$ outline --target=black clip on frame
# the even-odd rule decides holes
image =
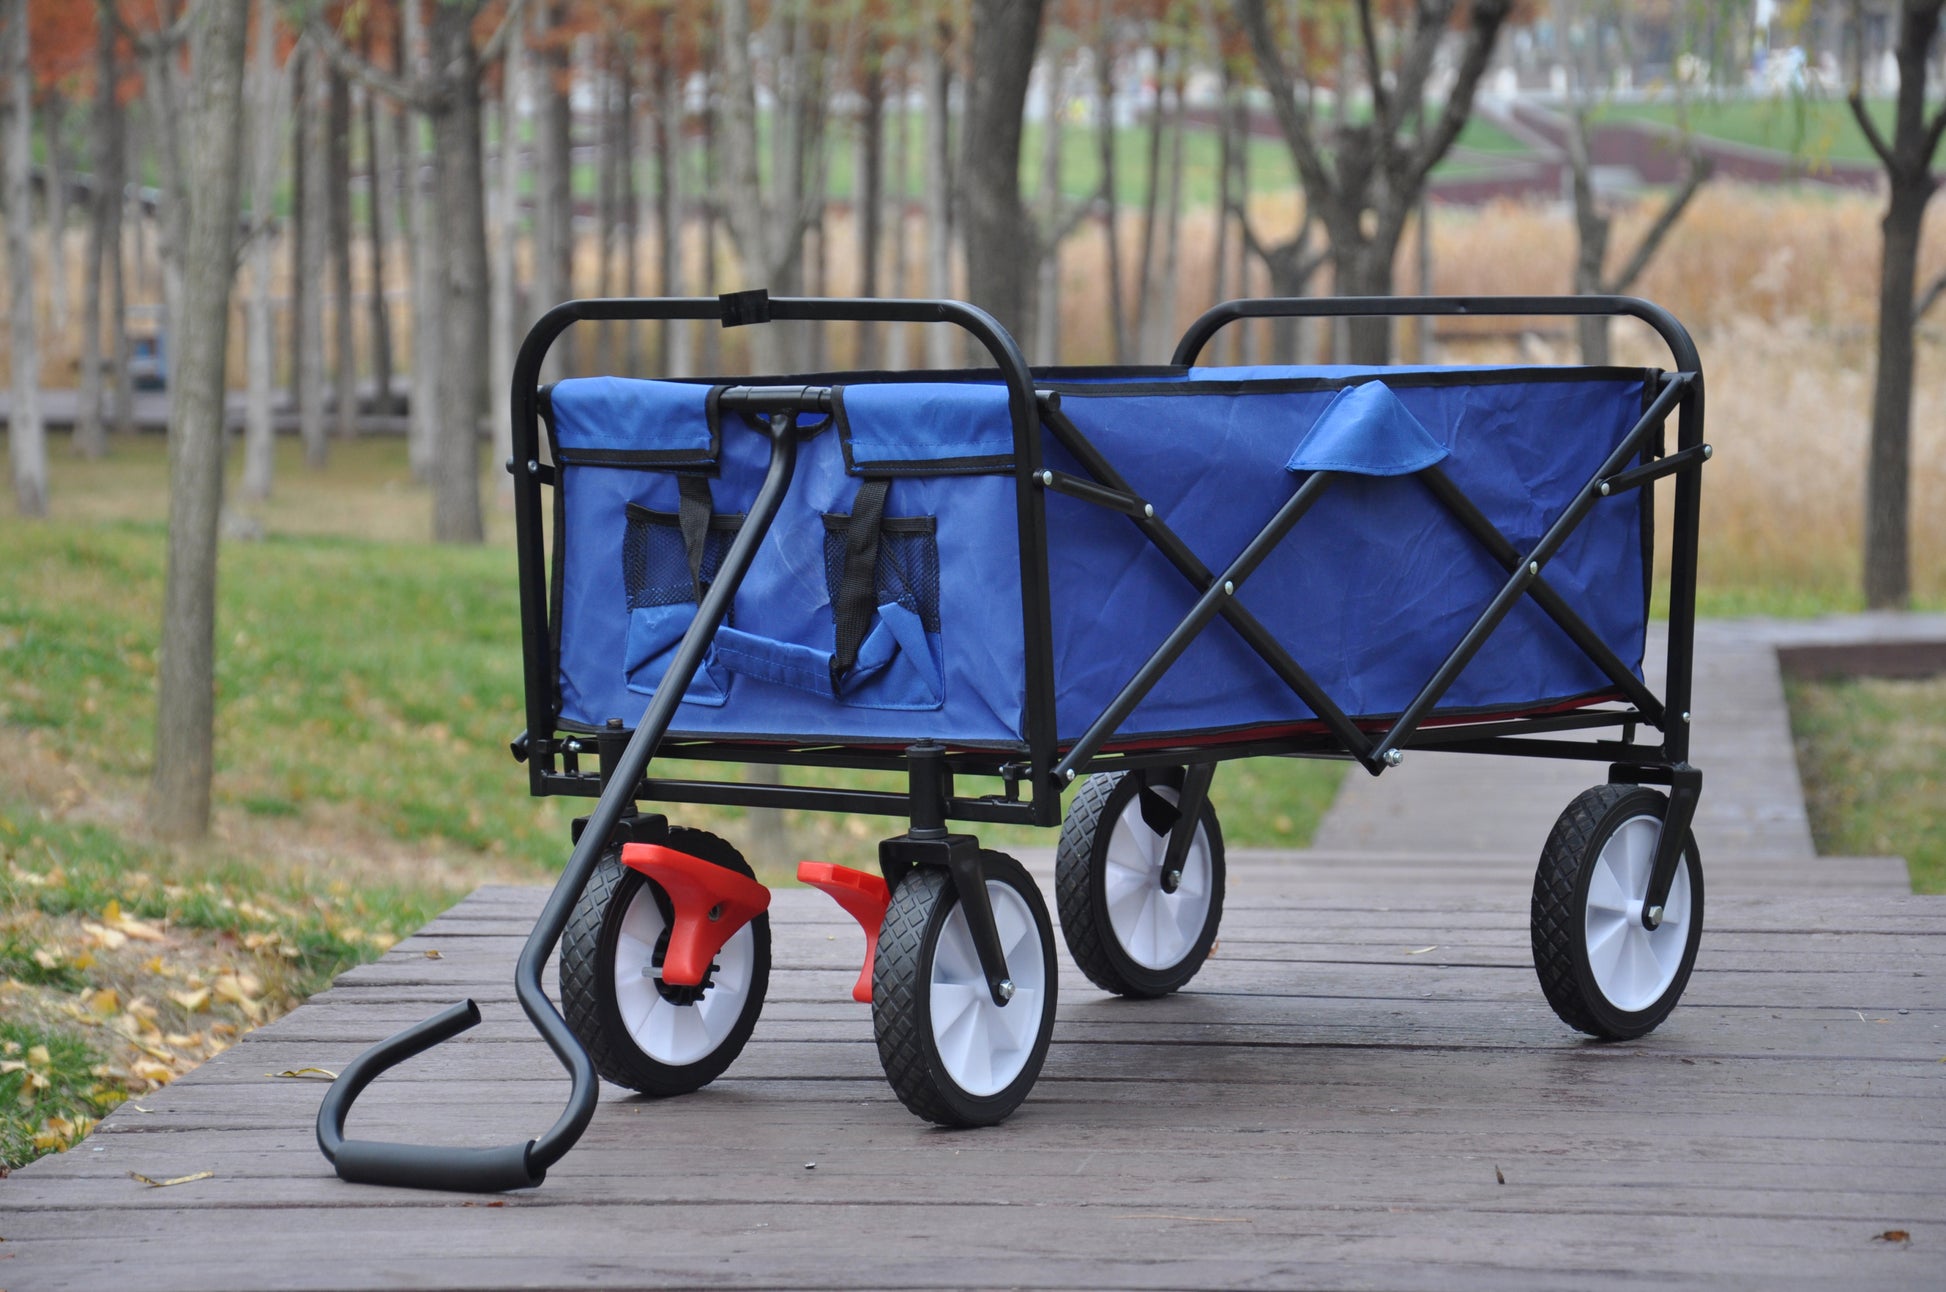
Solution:
[[[489,1149],[345,1139],[344,1124],[358,1095],[381,1073],[475,1026],[482,1016],[470,998],[373,1046],[346,1066],[320,1103],[316,1125],[319,1147],[344,1181],[465,1192],[494,1192],[537,1186],[586,1131],[597,1106],[599,1084],[592,1060],[543,989],[542,973],[591,874],[636,795],[638,785],[787,492],[795,467],[798,413],[832,411],[828,387],[734,387],[720,396],[722,407],[761,416],[772,449],[764,481],[653,698],[616,764],[518,959],[515,992],[528,1017],[569,1073],[572,1085],[566,1108],[541,1138]],[[513,395],[514,425],[526,448],[535,448],[540,364],[553,341],[576,320],[713,319],[727,326],[774,319],[952,322],[973,334],[997,361],[1009,388],[1017,451],[1016,475],[1023,497],[1034,497],[1026,482],[1039,461],[1032,381],[1018,347],[987,313],[955,301],[831,301],[740,293],[734,298],[613,299],[568,302],[548,312],[529,333],[516,360]],[[535,666],[552,667],[530,633],[524,641],[529,677],[530,741],[552,726],[533,722]],[[1024,611],[1047,623],[1045,574],[1023,589]],[[523,622],[532,624],[525,604],[540,587],[523,549]],[[538,520],[536,490],[516,490],[523,524]],[[1051,693],[1051,665],[1029,655],[1030,688],[1037,680]],[[1041,551],[1044,517],[1037,506],[1021,518],[1024,540],[1030,527]],[[528,452],[526,474],[541,479],[542,465]]]

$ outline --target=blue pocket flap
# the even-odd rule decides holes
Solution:
[[[907,476],[997,473],[1012,469],[1015,445],[1006,387],[992,384],[889,382],[840,388],[837,394],[835,413],[847,466],[853,475]]]
[[[704,466],[716,461],[719,444],[709,411],[713,388],[705,385],[608,377],[566,379],[553,385],[548,396],[556,445],[571,457],[596,457],[606,462],[670,466]]]
[[[1381,380],[1350,386],[1335,396],[1305,434],[1285,467],[1292,471],[1335,471],[1368,476],[1408,475],[1443,460],[1449,453]]]
[[[695,616],[697,607],[691,603],[638,608],[631,611],[624,661],[628,690],[642,694],[653,695],[674,658],[679,644]],[[722,706],[727,698],[727,682],[711,648],[683,696],[683,702],[714,707]]]

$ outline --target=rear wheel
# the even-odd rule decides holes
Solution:
[[[1642,919],[1654,853],[1669,803],[1663,793],[1635,786],[1607,785],[1585,791],[1562,813],[1549,837],[1537,868],[1532,905],[1531,934],[1536,969],[1545,995],[1558,1016],[1574,1028],[1604,1039],[1633,1039],[1651,1031],[1671,1012],[1685,988],[1698,951],[1703,922],[1704,891],[1701,866],[1693,836],[1687,837],[1658,925],[1651,930]]]
[[[1004,1119],[1023,1101],[1038,1077],[1051,1039],[1056,1005],[1056,965],[1051,921],[1032,879],[1013,857],[983,850],[980,862],[1014,993],[1003,1005],[992,998],[951,874],[943,868],[923,865],[907,873],[894,892],[878,940],[873,977],[874,1030],[882,1065],[895,1093],[911,1112],[931,1122],[957,1126],[992,1125]]]
[[[1152,777],[1147,790],[1160,802],[1143,802],[1144,786],[1140,773],[1093,776],[1077,792],[1063,825],[1057,856],[1057,895],[1064,937],[1077,965],[1098,987],[1131,998],[1155,998],[1177,991],[1198,973],[1214,944],[1221,918],[1225,887],[1223,842],[1215,810],[1206,799],[1178,877],[1162,872],[1183,773],[1178,770]]]
[[[559,961],[564,1016],[606,1081],[660,1097],[694,1091],[718,1077],[740,1053],[761,1013],[770,967],[768,915],[758,914],[724,944],[699,987],[665,984],[660,973],[671,930],[672,907],[659,885],[621,862],[618,848],[602,856],[563,934]],[[678,827],[670,829],[667,847],[754,878],[751,869],[732,844],[704,831]]]

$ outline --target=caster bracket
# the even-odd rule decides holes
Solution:
[[[888,876],[900,875],[912,865],[944,865],[950,872],[957,896],[966,913],[970,933],[993,1000],[1003,1007],[1015,992],[996,927],[980,858],[981,850],[976,836],[951,833],[930,838],[916,830],[880,843],[880,869]]]
[[[769,908],[771,893],[764,885],[735,871],[661,845],[629,843],[622,848],[622,863],[653,880],[668,896],[674,913],[662,970],[662,980],[671,986],[702,986],[717,954],[735,933]]]
[[[1702,779],[1702,771],[1687,764],[1680,764],[1670,769],[1669,802],[1656,847],[1648,885],[1644,898],[1642,923],[1652,930],[1661,924],[1664,909],[1699,802]]]
[[[1184,865],[1202,816],[1215,770],[1214,763],[1192,763],[1186,769],[1177,804],[1177,817],[1169,831],[1160,874],[1161,885],[1166,892],[1174,892],[1180,885]]]

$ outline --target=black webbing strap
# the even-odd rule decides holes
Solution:
[[[677,476],[680,494],[678,521],[696,601],[700,604],[702,597],[701,576],[713,508],[713,500],[708,479],[700,475],[682,474]]]
[[[882,522],[889,480],[884,478],[866,479],[859,488],[846,529],[846,548],[842,579],[833,603],[836,628],[834,652],[830,668],[833,694],[837,694],[842,679],[856,661],[859,649],[877,608],[876,575]]]

